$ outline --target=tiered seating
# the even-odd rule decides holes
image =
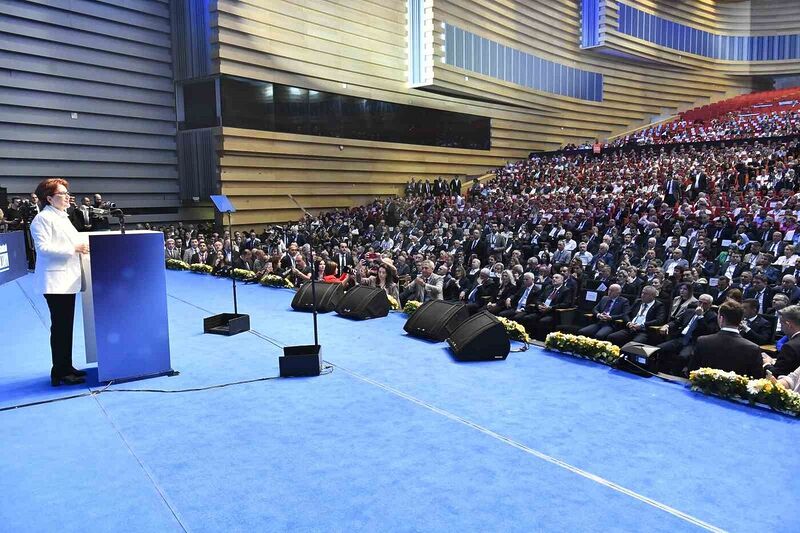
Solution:
[[[611,146],[619,146],[630,144],[643,145],[688,142],[716,141],[760,137],[770,137],[800,134],[800,88],[791,88],[741,95],[731,99],[704,106],[682,113],[679,119],[642,130],[614,141]]]

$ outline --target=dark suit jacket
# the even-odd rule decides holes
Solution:
[[[771,308],[774,291],[769,287],[764,288],[763,303],[763,309],[759,310],[764,313],[767,309]],[[745,299],[752,298],[757,299],[758,292],[755,287],[751,287],[743,293]]]
[[[733,275],[728,277],[731,281],[738,279],[744,271],[749,269],[749,265],[741,262],[734,267]],[[719,274],[726,275],[727,270],[730,265],[730,262],[725,262],[719,270]]]
[[[800,366],[800,336],[796,336],[783,344],[778,354],[776,362],[772,365],[768,365],[764,368],[768,370],[776,377],[789,374]]]
[[[695,341],[700,337],[718,332],[717,312],[709,310],[698,320],[692,332],[692,341],[697,342]],[[681,336],[683,331],[695,315],[695,311],[691,309],[683,313],[674,321],[669,324],[669,333],[671,338],[677,338]]]
[[[761,316],[756,316],[750,324],[750,330],[746,332],[741,333],[741,336],[747,340],[758,345],[763,345],[771,342],[772,324],[766,319]]]
[[[718,306],[725,302],[732,287],[730,286],[724,290],[720,291],[719,289],[715,288],[713,289],[716,291],[713,295],[713,304]]]
[[[761,364],[761,351],[759,346],[745,339],[738,334],[726,331],[721,331],[717,333],[697,338],[694,352],[690,359],[688,367],[690,371],[706,367],[735,372],[740,375],[760,378],[764,376],[764,371]]]
[[[554,309],[562,309],[572,307],[574,291],[565,284],[562,284],[558,291],[551,302],[550,307]],[[544,303],[548,299],[554,290],[552,286],[548,286],[539,294],[538,303]]]
[[[609,315],[611,316],[611,320],[620,320],[627,316],[630,310],[630,302],[625,298],[621,296],[616,299],[609,311]],[[593,313],[595,318],[605,310],[608,303],[611,299],[609,296],[603,296],[594,308]]]
[[[469,297],[473,289],[475,289],[475,303],[482,307],[492,299],[497,293],[499,285],[490,279],[476,288],[470,289],[465,296],[466,300],[469,301]]]
[[[653,305],[652,304],[646,313],[644,327],[647,328],[653,326],[661,326],[665,324],[667,320],[666,306],[660,300],[654,300]],[[625,319],[628,321],[632,321],[638,314],[641,308],[642,303],[641,300],[637,300],[632,307],[628,315]]]

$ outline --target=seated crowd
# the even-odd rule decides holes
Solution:
[[[589,154],[556,153],[506,165],[485,183],[474,182],[467,193],[442,180],[436,192],[414,188],[409,197],[377,200],[367,205],[306,217],[295,224],[234,233],[181,225],[164,228],[167,238],[166,257],[286,276],[296,284],[310,279],[313,265],[326,281],[379,286],[401,302],[441,298],[464,301],[471,314],[484,310],[517,320],[539,341],[555,329],[576,331],[621,345],[632,340],[660,345],[660,369],[680,376],[697,363],[698,339],[718,333],[720,325],[759,345],[773,343],[800,330],[797,252],[799,204],[797,170],[800,141],[742,142],[723,147],[685,146]],[[774,360],[765,355],[758,366],[778,376],[790,374],[800,363],[787,341]]]
[[[617,139],[610,145],[619,146],[630,144],[644,145],[719,141],[750,138],[776,137],[800,134],[800,113],[796,110],[785,110],[766,113],[752,112],[732,112],[720,117],[702,121],[689,121],[681,119],[640,130],[632,134]]]

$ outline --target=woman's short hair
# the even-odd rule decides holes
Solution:
[[[69,185],[68,181],[62,178],[47,178],[39,183],[35,191],[36,195],[43,206],[49,205],[47,197],[55,195],[56,192],[59,185],[62,185],[68,189]]]
[[[336,275],[337,270],[338,266],[336,262],[330,261],[324,262],[325,266],[325,267],[323,275],[326,276],[332,275]]]

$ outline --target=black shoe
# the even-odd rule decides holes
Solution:
[[[85,379],[81,377],[70,374],[65,376],[58,377],[51,374],[51,385],[55,387],[62,384],[69,385],[76,385],[84,383]]]
[[[82,377],[86,376],[86,371],[82,370],[75,369],[73,366],[71,369],[71,374],[75,376]]]

